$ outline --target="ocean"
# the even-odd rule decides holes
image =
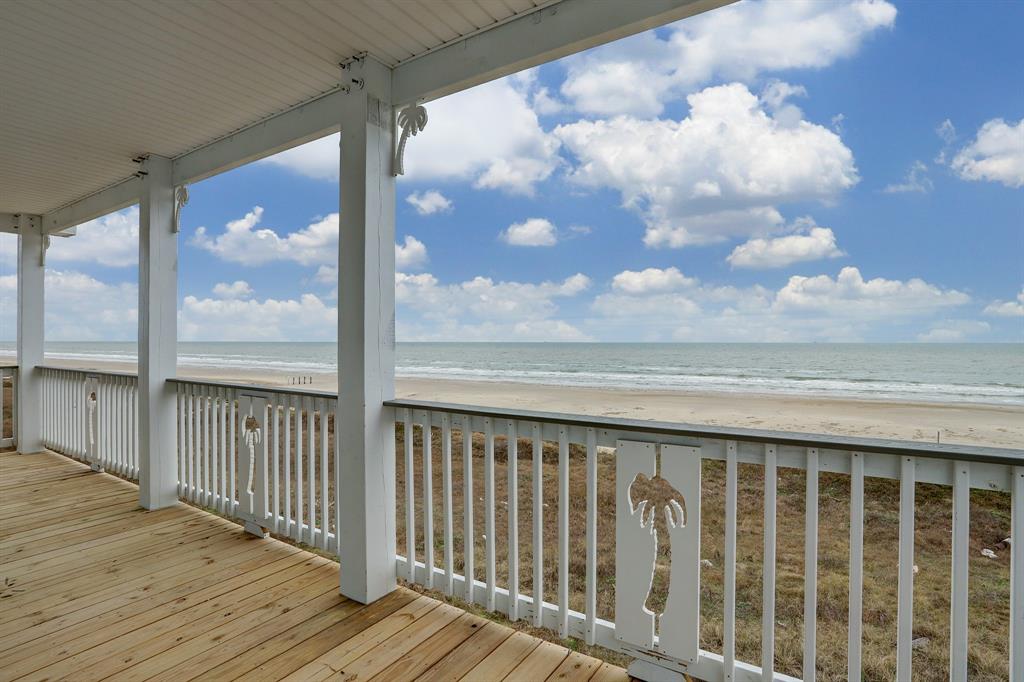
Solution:
[[[1024,405],[1024,344],[758,344],[696,343],[684,344],[610,343],[398,343],[396,369],[398,376],[617,388],[829,396],[847,398]],[[333,372],[335,368],[335,343],[214,343],[180,342],[178,356],[183,375],[189,367],[251,368],[300,374]],[[47,358],[103,361],[135,362],[135,343],[88,342],[54,343],[46,344]],[[0,343],[0,357],[13,357],[14,343]]]

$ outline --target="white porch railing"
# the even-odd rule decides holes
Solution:
[[[125,373],[89,371],[52,367],[43,367],[38,369],[42,377],[43,406],[42,435],[44,445],[49,449],[89,463],[95,468],[113,472],[132,480],[138,480],[138,381],[135,375]]]
[[[403,578],[570,637],[637,657],[636,674],[653,679],[670,670],[706,680],[795,679],[776,670],[778,546],[793,510],[779,509],[779,475],[801,470],[803,583],[801,643],[804,679],[813,680],[824,658],[819,657],[819,550],[847,541],[851,550],[841,576],[846,585],[846,673],[851,680],[863,678],[865,568],[879,557],[865,556],[865,514],[872,503],[870,479],[898,481],[898,536],[894,536],[896,678],[910,680],[914,643],[914,539],[917,483],[949,487],[951,503],[948,657],[951,679],[964,680],[968,673],[970,490],[1009,492],[1010,536],[1024,539],[1024,455],[1023,451],[693,426],[397,400],[386,402],[402,428],[400,517],[406,529],[394,539],[405,547],[394,569]],[[337,398],[331,393],[176,379],[179,496],[244,521],[251,532],[271,531],[336,553],[338,471],[334,435]],[[138,476],[136,380],[131,375],[43,367],[44,441],[51,448],[129,477]],[[721,543],[721,646],[701,648],[702,552],[702,506],[709,463],[724,471],[723,522],[712,539]],[[1010,543],[1010,602],[982,605],[1009,613],[1008,678],[1024,678],[1024,541]],[[745,578],[751,577],[738,552],[753,519],[758,524],[760,603],[759,656],[736,656],[751,649],[738,638]],[[848,491],[848,539],[820,535],[819,522],[836,503],[831,495],[823,507],[818,485],[839,476]],[[763,478],[754,519],[739,492],[740,473],[753,467]],[[662,606],[649,601],[656,574],[671,585]],[[657,544],[670,545],[669,570],[656,563]]]
[[[637,675],[658,680],[671,670],[705,680],[795,679],[775,671],[777,503],[777,478],[784,467],[805,471],[804,614],[803,679],[814,680],[817,660],[819,474],[830,472],[849,477],[849,528],[847,678],[861,680],[864,577],[865,478],[874,477],[899,481],[898,612],[896,627],[897,680],[911,680],[913,616],[915,483],[929,483],[952,487],[950,679],[966,680],[968,668],[968,570],[970,489],[1011,492],[1012,542],[1009,661],[1010,679],[1024,679],[1024,452],[1020,451],[678,425],[398,400],[388,402],[404,432],[404,486],[405,556],[398,556],[396,571],[406,579],[551,630],[637,657]],[[739,465],[761,466],[764,478],[761,642],[761,661],[737,661],[737,526],[745,520],[738,513],[737,474]],[[725,464],[722,650],[699,650],[701,461]],[[658,619],[643,601],[652,583],[656,549],[650,540],[658,526],[671,542],[670,588],[662,617]],[[609,471],[598,472],[599,456],[614,456],[616,519],[599,518],[598,485],[608,486]],[[554,585],[544,585],[545,519],[557,514],[557,578]],[[598,582],[598,532],[616,534],[615,579]],[[673,487],[673,502],[649,494],[647,507],[631,498],[643,476],[661,478]],[[533,520],[529,543],[522,543],[520,522],[519,477],[529,478]],[[585,501],[569,498],[570,448],[585,459]],[[543,453],[545,443],[557,456],[557,501],[544,491]],[[505,499],[496,497],[495,462],[496,439],[507,452]],[[520,550],[532,551],[532,590],[520,588]],[[597,611],[597,592],[615,591],[615,617],[600,618]],[[453,490],[453,432],[461,442],[462,490]],[[583,584],[582,610],[570,609],[570,583]],[[517,456],[519,448],[532,452],[532,476]],[[495,527],[497,506],[506,507],[507,530]],[[482,476],[473,472],[482,435]],[[482,538],[474,512],[481,504],[484,517]],[[453,528],[456,515],[462,522],[462,538]],[[573,575],[570,564],[583,565],[583,575]],[[433,495],[441,495],[440,516]]]
[[[0,448],[10,448],[17,446],[17,384],[18,370],[17,366],[0,366]]]
[[[175,379],[178,411],[178,447],[179,497],[244,521],[252,532],[267,530],[331,552],[337,552],[336,530],[339,525],[335,492],[338,487],[334,453],[334,426],[337,395],[311,391],[288,390]]]

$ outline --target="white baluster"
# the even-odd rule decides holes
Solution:
[[[541,627],[543,622],[544,579],[543,562],[543,445],[539,423],[531,423],[532,439],[533,517],[533,621],[535,627]]]
[[[898,566],[898,607],[897,630],[897,682],[910,682],[911,678],[913,623],[913,578],[914,548],[915,494],[915,458],[903,456],[901,460],[900,479],[900,508]]]
[[[597,604],[597,508],[598,470],[596,432],[594,428],[587,428],[586,455],[586,553],[585,600],[585,640],[588,645],[594,645],[596,635],[595,628]]]
[[[507,613],[509,619],[513,621],[518,620],[519,582],[519,561],[518,544],[519,540],[518,515],[518,448],[516,424],[515,420],[508,420],[506,425],[507,439],[507,482],[508,504],[508,585],[509,595]]]
[[[465,585],[465,600],[471,603],[475,602],[474,554],[475,550],[474,509],[472,447],[472,440],[473,434],[469,415],[462,415],[462,421],[464,484],[464,563]]]
[[[970,471],[968,462],[955,462],[953,480],[952,553],[951,587],[950,652],[950,680],[967,680],[968,666],[968,607],[969,563],[968,559],[969,545]]]
[[[764,528],[762,618],[762,680],[774,680],[774,645],[776,561],[776,519],[777,485],[777,458],[775,445],[766,445],[764,452],[765,463],[764,470]]]
[[[850,547],[848,655],[848,678],[852,680],[861,680],[862,660],[863,583],[863,539],[864,505],[864,455],[854,451],[851,455]]]
[[[491,418],[484,418],[485,434],[485,451],[484,474],[485,501],[484,505],[485,521],[486,599],[486,608],[490,611],[495,610],[496,592],[496,565],[495,534],[494,447],[493,424]]]
[[[559,516],[558,533],[559,550],[558,555],[558,600],[559,614],[558,631],[560,636],[564,638],[568,636],[568,609],[569,587],[568,581],[569,551],[569,511],[568,506],[569,474],[569,448],[567,428],[560,425],[559,433],[558,512]]]
[[[453,556],[453,532],[452,475],[451,419],[449,413],[442,413],[442,458],[444,537],[444,557],[445,577],[444,592],[450,597],[453,593],[454,579]]]
[[[804,633],[803,676],[804,682],[813,682],[816,678],[816,612],[817,590],[818,528],[818,478],[819,454],[817,448],[807,448],[805,504],[804,603]]]
[[[434,562],[433,502],[432,445],[432,432],[429,412],[424,412],[421,416],[423,468],[423,513],[424,535],[424,557],[425,573],[424,584],[432,590],[434,586],[433,574]]]
[[[404,414],[405,495],[407,579],[411,582],[416,582],[415,558],[416,554],[415,480],[414,471],[414,426],[412,420],[411,410],[405,409]]]

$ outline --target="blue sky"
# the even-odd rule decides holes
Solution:
[[[812,341],[1023,341],[1024,321],[1024,59],[1019,48],[1024,3],[893,3],[867,2],[743,2],[428,104],[428,128],[411,140],[398,190],[398,340]],[[333,136],[191,186],[180,245],[180,335],[183,340],[332,340],[336,316],[337,138]],[[138,213],[130,209],[88,224],[50,249],[47,336],[53,340],[134,339]],[[0,337],[14,338],[13,239],[0,240]]]

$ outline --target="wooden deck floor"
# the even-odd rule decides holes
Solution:
[[[337,564],[284,543],[247,536],[236,524],[184,505],[149,513],[137,507],[137,487],[56,454],[20,455],[0,452],[0,679],[147,680],[396,680],[627,680],[623,670],[475,616],[403,588],[367,607],[339,596]]]

